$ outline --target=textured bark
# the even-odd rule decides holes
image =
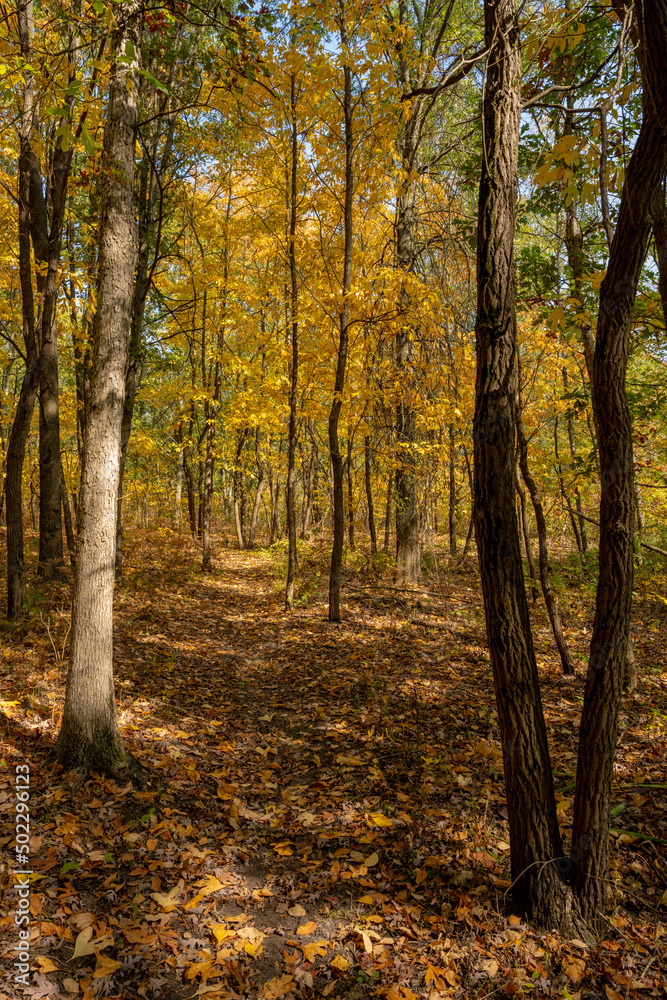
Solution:
[[[377,541],[371,477],[371,440],[369,434],[364,437],[364,461],[365,483],[368,517],[368,522],[371,545],[371,557],[377,556]]]
[[[527,440],[523,426],[520,400],[518,398],[516,413],[516,426],[519,461],[522,476],[530,494],[535,515],[538,537],[540,580],[544,599],[562,666],[564,675],[574,675],[574,667],[564,634],[557,604],[551,585],[549,566],[546,522],[540,492],[529,468]]]
[[[125,55],[128,41],[140,52],[141,3],[118,4],[114,13],[119,25],[112,34],[111,47],[113,52],[103,154],[106,168],[102,180],[99,272],[89,413],[85,439],[78,519],[77,557],[72,606],[71,649],[63,720],[55,751],[62,766],[87,772],[92,769],[114,773],[128,764],[115,713],[113,670],[113,602],[117,500],[122,418],[128,357],[137,244],[133,192],[136,123],[138,118],[132,66],[118,60]]]
[[[333,399],[328,422],[328,436],[333,478],[333,537],[329,585],[329,621],[340,622],[340,588],[345,529],[343,460],[339,449],[338,428],[345,382],[348,348],[350,313],[349,294],[351,289],[353,236],[354,152],[353,120],[352,75],[351,67],[345,62],[343,66],[344,83],[342,109],[344,122],[345,163],[344,174],[343,224],[344,232],[342,291],[343,303],[339,316],[339,334]],[[347,0],[340,0],[340,39],[341,47],[345,52],[349,42],[346,23],[347,11]]]
[[[562,855],[550,761],[523,574],[515,499],[515,469],[516,319],[513,255],[515,233],[521,62],[516,0],[485,0],[485,38],[489,49],[482,113],[484,152],[480,185],[477,239],[476,396],[474,423],[475,529],[504,763],[509,829],[513,904],[540,927],[571,926],[571,905],[554,863]]]
[[[450,423],[448,428],[449,444],[449,503],[448,507],[449,545],[450,556],[455,556],[457,552],[456,521],[456,507],[457,499],[456,495],[455,464],[454,424]]]
[[[601,471],[599,574],[595,615],[580,732],[573,824],[573,885],[589,923],[600,926],[607,902],[610,794],[623,678],[628,648],[633,583],[634,519],[632,428],[627,404],[626,375],[634,300],[650,234],[652,203],[667,171],[667,75],[665,63],[667,48],[667,0],[645,0],[637,20],[644,96],[642,125],[627,170],[606,275],[601,287],[594,366],[593,403],[596,420]]]
[[[22,300],[22,328],[26,357],[26,369],[8,442],[5,484],[7,536],[7,613],[9,618],[20,617],[23,613],[25,593],[22,479],[25,452],[42,366],[36,341],[31,252],[31,199],[34,156],[31,145],[34,123],[34,85],[32,73],[27,72],[25,76],[22,113],[20,127],[20,148],[18,164],[18,220],[19,272]],[[17,11],[17,16],[22,55],[29,64],[34,29],[32,0],[27,0]]]
[[[285,594],[285,608],[289,611],[293,610],[297,554],[296,481],[295,460],[298,438],[297,414],[298,404],[299,350],[298,333],[298,282],[296,256],[298,150],[296,81],[293,73],[290,77],[290,105],[291,117],[290,128],[291,162],[289,175],[290,181],[288,198],[289,212],[289,228],[288,251],[290,282],[289,313],[287,334],[291,348],[289,371],[290,393],[289,402],[288,452],[286,503],[286,513],[288,532],[288,563]]]

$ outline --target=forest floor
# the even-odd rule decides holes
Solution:
[[[115,663],[120,724],[127,747],[148,771],[145,788],[63,774],[48,760],[64,702],[70,587],[44,583],[23,625],[0,627],[0,948],[7,973],[0,989],[0,1000],[7,997],[230,998],[479,998],[491,995],[582,1000],[667,996],[667,773],[667,609],[664,565],[645,565],[638,580],[633,630],[640,676],[638,691],[623,702],[613,793],[612,878],[608,928],[598,948],[535,931],[510,910],[508,841],[501,756],[476,563],[449,568],[444,557],[418,596],[375,587],[392,581],[366,578],[361,557],[345,571],[343,624],[326,622],[327,552],[310,545],[301,549],[301,604],[289,617],[283,611],[281,559],[265,549],[249,553],[219,546],[212,573],[200,574],[198,547],[181,534],[129,531],[126,546],[127,570],[116,599]],[[565,627],[578,667],[575,678],[563,678],[541,602],[533,609],[534,631],[564,839],[571,828],[576,741],[593,607],[593,580],[571,559],[562,562],[556,579]],[[25,991],[14,983],[16,894],[12,887],[15,765],[30,765],[31,985]]]

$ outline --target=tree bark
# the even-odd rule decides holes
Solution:
[[[333,477],[333,538],[329,585],[329,621],[340,622],[340,588],[345,529],[343,462],[339,446],[338,427],[345,381],[350,319],[350,303],[349,298],[352,276],[354,169],[353,103],[352,92],[352,70],[346,59],[343,64],[344,85],[342,107],[344,123],[344,142],[345,156],[344,179],[343,220],[344,233],[342,295],[343,301],[339,316],[339,335],[333,400],[328,420],[328,435]],[[340,48],[346,53],[349,41],[347,27],[347,0],[340,0]]]
[[[449,440],[449,516],[448,520],[449,526],[449,546],[450,556],[455,556],[457,551],[456,522],[456,504],[455,459],[454,432],[454,424],[450,422],[448,430]]]
[[[516,428],[520,470],[531,497],[537,526],[540,576],[542,591],[564,674],[570,676],[574,674],[574,667],[563,631],[558,607],[551,585],[548,554],[547,529],[540,493],[528,463],[528,447],[522,419],[520,395],[517,393],[516,420]]]
[[[525,491],[521,485],[517,468],[516,484],[516,488],[520,503],[521,521],[521,527],[524,539],[524,545],[531,583],[532,597],[533,603],[536,603],[538,596],[536,581],[537,580],[530,536]]]
[[[352,428],[348,425],[346,466],[346,470],[348,493],[348,537],[349,546],[351,551],[355,551],[355,532],[354,509],[353,473],[352,464],[353,442],[353,433]]]
[[[573,825],[572,882],[588,922],[599,928],[607,906],[610,796],[622,685],[628,649],[634,568],[634,527],[632,427],[627,403],[626,376],[634,301],[646,252],[651,224],[651,206],[667,170],[667,74],[664,61],[667,50],[667,0],[645,0],[636,24],[640,43],[638,50],[643,82],[643,121],[626,174],[606,275],[601,286],[594,365],[593,396],[601,470],[599,573],[594,624],[580,729]]]
[[[297,562],[296,474],[295,459],[298,440],[297,414],[298,404],[299,349],[298,338],[298,282],[296,258],[297,198],[298,144],[297,121],[297,99],[295,74],[290,74],[290,104],[291,120],[290,124],[291,158],[290,181],[288,200],[289,204],[289,230],[288,251],[290,287],[288,335],[291,343],[291,355],[289,367],[290,394],[289,399],[288,452],[286,502],[286,513],[288,532],[288,563],[285,594],[285,609],[292,612],[294,603],[294,586]]]
[[[140,53],[141,4],[135,0],[116,6],[117,28],[113,31],[108,111],[104,134],[104,162],[109,165],[102,178],[99,273],[90,406],[85,441],[79,505],[77,555],[72,606],[71,648],[63,721],[55,749],[58,760],[67,769],[114,773],[128,764],[115,712],[113,672],[113,601],[118,481],[122,421],[132,308],[132,296],[137,246],[133,191],[136,129],[138,118],[133,66],[119,60],[126,55],[128,42]]]
[[[394,481],[394,470],[391,469],[387,483],[387,492],[385,512],[384,537],[383,550],[387,555],[389,551],[391,522],[392,504]]]
[[[562,855],[547,738],[523,575],[514,490],[515,476],[516,313],[513,258],[516,206],[521,70],[517,0],[485,0],[485,37],[488,50],[482,112],[484,151],[480,184],[477,239],[476,393],[474,423],[474,496],[475,526],[488,637],[502,743],[510,839],[512,894],[515,907],[541,927],[563,926],[564,890],[553,861]]]
[[[665,190],[665,178],[657,189],[653,199],[651,207],[652,225],[658,262],[658,289],[662,305],[664,319],[667,324],[667,202]]]
[[[371,477],[371,440],[370,435],[365,435],[364,442],[364,457],[365,487],[367,503],[368,517],[368,522],[371,545],[371,555],[374,559],[377,555],[377,541]]]
[[[248,548],[251,549],[254,547],[262,497],[265,485],[265,473],[264,466],[261,459],[261,451],[260,447],[261,439],[261,428],[257,426],[255,436],[255,457],[258,473],[258,480],[248,536]]]

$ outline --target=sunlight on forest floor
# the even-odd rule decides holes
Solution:
[[[23,628],[5,626],[0,634],[3,710],[0,811],[9,814],[14,803],[10,779],[16,762],[30,763],[34,917],[32,951],[42,996],[171,997],[388,997],[480,997],[497,993],[538,997],[664,996],[667,816],[664,791],[667,734],[666,609],[648,575],[638,598],[635,633],[640,689],[624,703],[613,794],[613,909],[607,937],[597,950],[535,932],[504,906],[510,882],[502,762],[476,569],[472,560],[431,580],[419,597],[365,587],[363,579],[347,571],[342,625],[325,621],[326,554],[313,547],[302,552],[301,580],[309,599],[290,616],[284,615],[280,577],[268,553],[217,549],[212,574],[198,573],[199,550],[188,538],[144,531],[127,534],[127,575],[116,597],[115,660],[119,716],[126,746],[149,772],[147,787],[139,791],[94,777],[85,783],[54,771],[47,757],[62,711],[66,667],[67,585],[45,585]],[[552,742],[559,819],[566,839],[571,823],[577,727],[593,608],[588,587],[571,579],[560,594],[564,623],[579,669],[576,678],[562,678],[542,606],[532,612],[545,709]],[[1,928],[14,919],[5,875]],[[4,871],[12,838],[2,835]]]

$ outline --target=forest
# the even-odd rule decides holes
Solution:
[[[642,1000],[667,994],[667,0],[266,0],[14,0],[0,3],[0,213],[3,237],[0,300],[0,731],[0,998],[301,998]]]

